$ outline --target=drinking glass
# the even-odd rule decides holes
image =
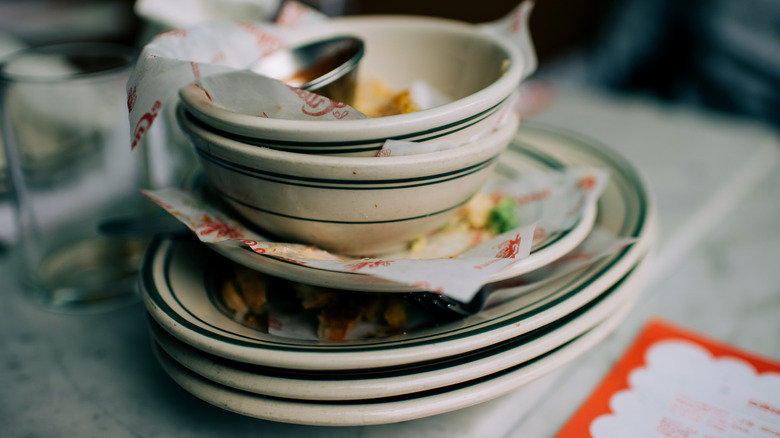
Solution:
[[[99,43],[68,43],[20,50],[0,61],[0,111],[12,200],[17,220],[19,252],[22,256],[21,276],[26,293],[49,309],[84,312],[112,309],[138,300],[137,277],[147,239],[134,237],[104,237],[97,232],[98,222],[110,217],[139,214],[151,205],[140,192],[147,179],[145,150],[131,150],[125,86],[133,63],[133,53],[128,47]]]

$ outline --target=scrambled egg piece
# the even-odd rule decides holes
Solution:
[[[514,197],[502,195],[497,193],[491,194],[478,193],[460,210],[459,214],[441,227],[438,231],[458,231],[462,232],[475,231],[487,232],[491,237],[505,232],[515,228],[520,224],[516,214],[517,202]],[[408,251],[419,253],[426,249],[427,240],[423,235],[409,242]]]
[[[378,80],[366,80],[359,83],[356,92],[355,100],[353,106],[360,111],[371,117],[383,117],[414,112],[422,109],[413,99],[409,90],[404,90],[400,92],[395,92]]]
[[[422,109],[412,98],[409,90],[405,90],[392,97],[390,101],[376,111],[374,117],[382,117],[400,114],[404,114],[419,111]]]
[[[420,252],[426,247],[427,241],[426,236],[419,236],[411,241],[408,246],[408,250],[411,252]]]
[[[474,196],[466,205],[459,215],[458,220],[467,224],[468,229],[479,230],[488,230],[492,235],[497,235],[517,227],[519,222],[516,214],[517,202],[513,197],[496,194],[489,195],[481,193]]]
[[[480,193],[479,193],[466,205],[462,212],[462,217],[471,229],[481,229],[488,228],[488,223],[490,216],[490,212],[494,205],[494,201],[490,196]]]

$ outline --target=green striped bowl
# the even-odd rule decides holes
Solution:
[[[504,37],[484,32],[474,25],[440,18],[399,16],[379,17],[339,17],[302,30],[298,28],[291,36],[293,45],[339,34],[359,36],[365,42],[365,53],[358,70],[358,82],[379,80],[389,88],[398,91],[408,89],[413,82],[421,80],[454,100],[449,103],[413,113],[357,120],[294,120],[258,117],[260,110],[236,104],[235,109],[216,104],[210,99],[203,99],[201,88],[185,86],[179,92],[182,105],[198,120],[223,135],[236,140],[268,148],[303,153],[374,156],[387,138],[420,142],[439,140],[463,143],[477,133],[493,125],[501,112],[511,104],[511,97],[524,76],[534,69],[536,62],[534,53],[523,53],[517,45]],[[206,77],[201,79],[212,95],[219,92],[218,85],[233,86],[230,82],[212,81]]]
[[[374,157],[347,157],[300,154],[259,147],[224,137],[202,126],[180,106],[177,116],[179,124],[192,143],[201,166],[212,187],[241,215],[256,226],[284,241],[310,244],[342,254],[362,256],[376,255],[401,250],[411,239],[430,232],[443,224],[476,193],[491,174],[500,154],[505,150],[517,128],[518,120],[512,115],[505,124],[486,137],[459,147],[437,152],[406,156]]]

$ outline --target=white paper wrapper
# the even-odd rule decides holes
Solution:
[[[275,119],[316,120],[357,120],[369,117],[344,103],[332,100],[309,91],[289,86],[270,78],[255,74],[250,71],[237,71],[208,77],[190,85],[204,104],[228,108],[237,113]]]
[[[490,285],[482,291],[488,295],[482,308],[487,309],[500,305],[506,305],[530,292],[534,291],[548,283],[578,270],[583,269],[603,258],[611,255],[634,243],[636,239],[619,237],[604,229],[596,227],[578,247],[555,261],[530,273]],[[265,309],[268,326],[259,329],[266,329],[269,334],[287,338],[317,340],[323,335],[318,329],[318,316],[320,308],[309,312],[284,304],[280,305],[273,300],[269,300]],[[427,308],[410,305],[404,305],[404,322],[402,327],[391,327],[385,321],[361,317],[360,321],[344,334],[343,340],[360,340],[386,336],[403,331],[423,329],[442,323],[441,316]],[[247,310],[230,314],[236,321],[244,323]],[[368,300],[380,300],[379,294],[369,294]],[[295,288],[295,283],[284,287],[286,293]],[[328,293],[326,289],[319,289],[320,293]],[[402,303],[404,298],[398,298]],[[355,292],[349,294],[361,294]]]
[[[286,47],[293,38],[296,26],[302,26],[326,19],[323,15],[294,1],[284,4],[275,24],[256,22],[211,22],[184,29],[172,30],[157,36],[142,50],[134,72],[127,85],[132,148],[141,142],[164,108],[182,87],[193,82],[197,83],[213,75],[245,70],[262,57],[282,47]],[[535,69],[536,59],[528,33],[527,22],[532,5],[529,1],[521,4],[503,20],[481,25],[484,32],[498,32],[510,36],[518,45],[526,56],[526,74]],[[283,93],[274,95],[274,105],[253,107],[252,113],[259,115],[264,113],[270,118],[274,107],[280,105],[292,108],[301,100]],[[231,102],[244,95],[246,88],[233,87],[229,96],[210,96],[223,102]],[[259,82],[250,88],[255,96],[266,93],[267,82]],[[416,91],[432,102],[442,99],[434,90]],[[331,113],[337,118],[345,116],[343,108]],[[350,110],[351,117],[359,116]]]
[[[139,144],[164,108],[181,87],[211,75],[247,69],[252,64],[262,57],[280,48],[287,47],[290,35],[295,26],[323,20],[325,16],[298,3],[290,2],[283,7],[275,24],[257,22],[215,21],[184,29],[174,29],[157,36],[143,48],[127,86],[129,116],[133,148]]]
[[[594,228],[585,240],[573,250],[555,261],[530,273],[493,285],[483,307],[488,308],[508,302],[544,284],[576,271],[619,251],[635,243],[636,239],[619,237],[601,228]]]
[[[176,189],[166,189],[144,193],[190,228],[202,242],[223,245],[245,245],[258,253],[317,268],[341,272],[366,274],[409,285],[424,291],[433,291],[463,302],[470,301],[491,275],[510,264],[529,255],[534,238],[544,237],[548,233],[567,230],[573,226],[586,208],[596,202],[609,176],[600,169],[574,168],[563,172],[541,173],[528,173],[516,179],[488,185],[485,190],[488,195],[514,198],[518,205],[515,212],[520,226],[493,237],[484,230],[445,229],[425,237],[428,242],[423,251],[394,254],[372,259],[352,259],[306,245],[275,242],[243,226],[228,213],[192,192]]]
[[[386,140],[377,154],[378,157],[411,155],[441,151],[456,148],[479,140],[486,137],[499,130],[504,124],[509,122],[511,112],[518,114],[516,110],[520,98],[520,94],[516,92],[509,98],[511,102],[498,116],[495,124],[492,126],[475,134],[469,138],[462,141],[443,140],[429,141],[421,143],[415,142],[391,139]],[[416,82],[417,94],[427,95],[423,98],[433,100],[440,102],[447,97],[442,95],[422,81]],[[439,95],[436,97],[432,97],[428,95]],[[416,103],[418,98],[414,98]]]

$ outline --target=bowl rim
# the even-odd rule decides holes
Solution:
[[[508,119],[493,132],[484,137],[457,147],[440,151],[419,154],[381,157],[347,156],[307,154],[272,149],[241,142],[222,136],[195,122],[184,107],[179,105],[176,112],[176,118],[184,133],[188,137],[193,148],[197,150],[203,150],[192,137],[208,144],[208,154],[237,163],[248,168],[262,170],[277,170],[283,166],[286,173],[302,176],[313,175],[321,178],[324,174],[344,175],[354,179],[399,179],[460,169],[484,161],[497,159],[508,145],[519,124],[519,116],[509,111]]]
[[[334,131],[344,140],[360,140],[370,136],[387,136],[402,133],[429,130],[435,125],[452,123],[489,108],[510,96],[522,79],[525,61],[519,48],[505,36],[482,30],[476,25],[460,21],[436,17],[390,15],[386,16],[357,16],[334,18],[304,31],[296,37],[300,42],[341,32],[349,34],[351,25],[393,27],[401,31],[405,27],[429,30],[441,29],[447,32],[464,35],[486,41],[503,50],[510,62],[504,74],[487,86],[476,92],[441,106],[413,113],[357,120],[323,121],[267,119],[253,115],[235,113],[212,105],[202,105],[188,93],[193,93],[190,82],[178,90],[179,99],[193,115],[208,125],[231,133],[249,137],[282,140],[293,138],[297,141],[317,141],[324,136],[332,138]],[[222,117],[226,114],[230,115],[229,119]],[[262,137],[257,134],[262,131]]]
[[[430,129],[425,131],[409,133],[403,133],[393,136],[374,137],[366,135],[364,139],[356,140],[330,140],[306,141],[289,139],[277,140],[240,135],[208,125],[185,108],[184,111],[190,115],[190,120],[206,130],[218,135],[251,145],[284,151],[309,154],[328,155],[348,154],[370,150],[378,152],[384,142],[391,139],[404,141],[419,142],[437,141],[457,134],[463,130],[467,130],[479,125],[484,126],[498,117],[510,108],[512,101],[511,95],[487,110],[468,117],[458,122],[442,125],[437,129]]]

